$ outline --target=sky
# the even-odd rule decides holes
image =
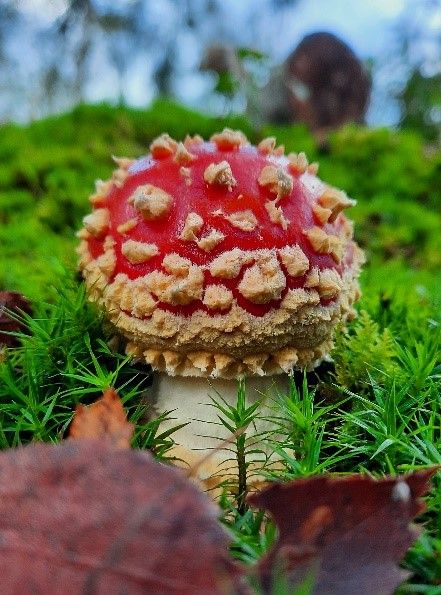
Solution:
[[[314,31],[325,30],[336,34],[349,44],[361,59],[379,59],[385,65],[375,73],[373,98],[368,115],[368,122],[377,125],[396,123],[399,117],[398,107],[387,93],[384,80],[395,82],[399,86],[403,73],[394,70],[394,32],[401,14],[410,9],[418,15],[418,7],[424,0],[299,0],[295,6],[285,10],[275,25],[277,29],[267,27],[265,21],[259,18],[259,7],[267,6],[270,0],[222,0],[222,10],[225,21],[224,32],[229,30],[227,24],[238,24],[246,28],[247,19],[254,18],[257,24],[255,30],[259,32],[255,44],[259,50],[269,53],[274,63],[282,61],[304,36]],[[190,39],[183,36],[182,73],[176,86],[177,97],[185,103],[198,107],[206,103],[207,91],[213,83],[209,76],[196,72],[201,59],[200,50]],[[67,0],[17,0],[21,11],[27,16],[30,27],[48,25],[63,13]],[[145,106],[153,97],[153,92],[148,93],[148,77],[152,74],[143,62],[143,76],[136,75],[142,71],[133,64],[133,76],[128,76],[126,98],[133,106]],[[87,99],[92,101],[115,100],[115,74],[107,69],[106,75],[93,80],[87,91]],[[158,27],[166,26],[171,0],[155,0],[152,18],[158,21]],[[433,13],[433,22],[427,23],[428,29],[441,30],[441,0],[439,11]],[[26,44],[26,39],[15,39],[17,50],[28,56],[29,66],[32,70],[32,52],[22,52]],[[420,50],[428,54],[427,67],[430,71],[430,55],[435,51],[428,40],[426,48]],[[114,0],[114,6],[123,8],[132,0]],[[105,71],[99,65],[99,51],[95,58],[97,71]],[[209,43],[211,32],[207,28],[205,39]],[[207,105],[216,110],[216,104]]]
[[[361,59],[382,59],[393,50],[394,40],[394,29],[398,18],[409,5],[415,6],[419,0],[300,0],[297,4],[283,15],[282,31],[276,40],[267,38],[262,30],[263,49],[272,55],[276,63],[283,60],[305,35],[319,30],[330,31],[350,45]],[[373,81],[374,90],[367,118],[368,123],[378,125],[389,125],[397,123],[399,119],[399,109],[397,103],[387,97],[383,78],[389,78],[395,74],[386,68],[384,72],[378,72]],[[249,12],[250,5],[258,9],[260,0],[224,0],[224,13],[230,15],[231,21],[243,22]],[[181,98],[197,105],[197,98],[193,97],[202,83],[195,80],[189,80],[186,85],[191,92],[181,91]]]

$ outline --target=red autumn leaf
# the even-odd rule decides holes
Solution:
[[[201,492],[177,469],[155,462],[148,453],[130,450],[118,450],[100,441],[78,440],[56,445],[37,444],[0,453],[0,592],[24,595],[91,594],[97,595],[161,593],[204,594],[246,593],[241,584],[242,571],[228,554],[229,538],[217,520],[218,510],[206,495]]]
[[[113,388],[109,388],[104,392],[102,397],[87,407],[81,404],[77,405],[73,419],[69,429],[69,434],[70,438],[79,439],[89,438],[90,439],[107,439],[115,448],[130,448],[130,444],[134,429],[134,425],[127,421],[126,414],[118,394]]]
[[[315,580],[313,595],[389,595],[408,575],[397,565],[420,532],[410,522],[426,508],[420,498],[429,488],[429,481],[434,469],[405,476],[376,480],[360,475],[343,478],[324,476],[296,480],[287,484],[274,484],[263,491],[249,496],[249,503],[256,507],[268,510],[272,515],[279,529],[279,539],[275,546],[257,567],[257,573],[265,593],[270,593],[276,572],[284,571],[290,586],[299,586],[311,573]]]
[[[10,347],[17,345],[17,339],[8,333],[21,331],[24,330],[24,326],[22,322],[14,319],[7,311],[20,315],[22,311],[28,314],[32,313],[29,301],[22,295],[20,293],[7,291],[0,291],[0,344],[4,344]]]

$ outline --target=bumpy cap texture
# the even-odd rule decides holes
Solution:
[[[226,129],[206,142],[196,135],[178,143],[165,133],[152,142],[149,155],[137,160],[115,159],[118,166],[109,182],[98,181],[95,193],[90,198],[94,209],[85,218],[80,232],[79,265],[86,282],[90,298],[106,308],[109,319],[127,340],[127,351],[168,374],[233,378],[242,375],[262,375],[286,372],[295,367],[313,367],[330,352],[334,327],[353,315],[352,303],[359,297],[357,279],[363,255],[352,239],[352,226],[342,211],[354,203],[343,192],[325,184],[316,176],[317,164],[309,164],[303,153],[285,155],[282,147],[276,147],[274,138],[267,138],[254,148],[241,132]]]

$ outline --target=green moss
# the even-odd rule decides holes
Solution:
[[[337,334],[336,345],[333,355],[335,366],[335,378],[340,385],[353,388],[359,387],[362,382],[368,382],[371,378],[383,380],[384,376],[393,374],[396,367],[394,360],[396,352],[392,334],[388,328],[380,330],[378,323],[373,320],[367,312],[363,310],[354,325],[349,329],[344,329],[342,333]],[[377,367],[381,361],[381,368]]]
[[[441,219],[438,213],[425,205],[418,204],[415,200],[405,199],[398,195],[393,195],[389,193],[378,193],[371,199],[367,201],[360,200],[350,215],[355,221],[355,232],[356,238],[360,244],[366,251],[371,264],[393,260],[399,260],[416,269],[436,271],[440,269],[441,263],[441,252],[439,239],[441,235]]]
[[[388,194],[400,201],[409,200],[435,208],[440,204],[441,193],[439,182],[441,171],[441,152],[428,151],[418,134],[406,132],[395,132],[389,129],[375,129],[347,127],[331,136],[329,155],[323,162],[321,172],[326,179],[345,190],[360,201],[369,200],[379,195]]]
[[[69,422],[75,403],[95,398],[106,385],[113,384],[120,392],[136,427],[135,444],[164,456],[173,438],[159,433],[159,422],[145,422],[138,395],[150,385],[145,366],[137,366],[106,346],[106,336],[95,308],[85,300],[84,288],[74,280],[76,231],[90,207],[87,197],[93,191],[95,178],[108,179],[113,168],[110,155],[139,156],[147,152],[150,140],[165,130],[178,139],[197,132],[206,137],[225,126],[242,128],[254,143],[271,134],[290,151],[306,151],[311,160],[320,160],[320,175],[325,181],[344,189],[359,202],[352,212],[357,238],[369,258],[360,278],[363,294],[358,306],[361,315],[337,335],[332,363],[305,377],[301,391],[292,386],[281,407],[285,430],[278,434],[277,449],[283,452],[286,469],[279,477],[287,478],[329,470],[341,473],[367,470],[375,474],[404,471],[440,462],[439,397],[441,390],[441,233],[440,204],[441,152],[429,152],[417,134],[349,127],[332,135],[326,154],[319,155],[310,134],[302,127],[268,127],[255,131],[243,117],[211,118],[167,101],[158,101],[147,111],[83,105],[69,113],[23,126],[7,125],[0,128],[0,289],[20,290],[34,301],[35,318],[29,322],[30,336],[23,337],[22,347],[11,351],[0,369],[0,449],[34,440],[58,440]],[[407,566],[417,574],[415,581],[430,587],[439,583],[439,570],[432,560],[441,550],[437,537],[441,490],[436,489],[429,500],[425,533],[408,557]],[[235,501],[225,499],[224,508],[234,513],[226,520],[236,537],[235,554],[244,559],[260,556],[266,548],[259,519],[235,509]],[[242,458],[248,453],[242,443]]]
[[[33,297],[45,297],[54,273],[48,264],[57,258],[64,262],[73,262],[74,234],[89,206],[87,199],[97,178],[108,178],[113,168],[111,154],[135,157],[145,153],[152,138],[166,130],[178,139],[197,132],[206,137],[224,126],[241,127],[255,143],[265,135],[273,135],[290,151],[306,151],[312,161],[319,157],[322,178],[344,189],[359,202],[353,212],[357,238],[367,250],[371,266],[392,261],[406,263],[421,271],[436,271],[441,263],[441,250],[439,246],[441,223],[437,209],[440,203],[439,184],[441,165],[441,154],[427,151],[419,137],[414,134],[349,127],[331,136],[328,154],[318,156],[311,135],[301,126],[280,127],[268,126],[261,130],[254,130],[244,117],[212,118],[167,101],[157,101],[147,111],[112,107],[105,105],[81,105],[71,112],[33,123],[26,127],[8,125],[2,126],[0,140],[0,248],[4,257],[0,263],[0,287],[21,290]]]

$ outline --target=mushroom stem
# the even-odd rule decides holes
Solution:
[[[186,425],[178,430],[172,435],[177,445],[171,452],[172,456],[180,458],[190,465],[194,465],[211,451],[215,451],[205,466],[201,475],[206,476],[217,470],[219,465],[232,457],[231,452],[224,449],[217,450],[223,441],[231,437],[231,433],[219,422],[219,411],[213,404],[213,399],[236,408],[238,396],[239,380],[215,379],[196,377],[168,376],[164,373],[156,373],[151,394],[156,411],[160,413],[173,410],[169,419],[161,424],[161,430],[164,431],[185,423]],[[272,414],[270,407],[278,394],[285,394],[288,389],[289,376],[284,374],[279,376],[248,377],[245,384],[247,405],[263,399],[259,413],[259,417]],[[269,422],[263,419],[257,419],[256,429],[249,429],[250,433],[262,431],[269,427]]]

